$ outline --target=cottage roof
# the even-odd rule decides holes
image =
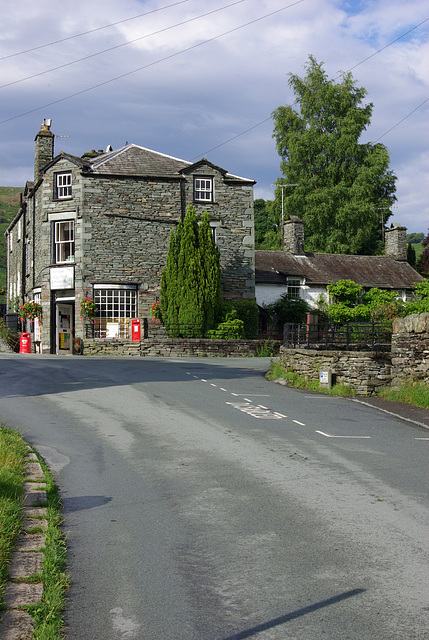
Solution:
[[[284,284],[287,277],[292,276],[305,278],[307,285],[321,285],[325,286],[341,279],[350,279],[366,288],[377,287],[387,289],[412,289],[415,282],[420,282],[424,280],[407,262],[398,261],[389,256],[366,256],[314,253],[307,252],[303,255],[297,255],[282,251],[260,251],[255,251],[255,274],[256,284]]]

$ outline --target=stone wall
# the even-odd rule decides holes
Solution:
[[[380,387],[389,385],[391,377],[391,358],[390,353],[333,351],[325,351],[302,349],[289,349],[280,347],[280,360],[286,369],[292,371],[309,380],[319,381],[319,372],[328,370],[332,371],[332,384],[342,383],[354,389],[358,395],[369,396],[375,394]]]
[[[396,319],[393,324],[392,347],[390,353],[364,352],[330,351],[280,348],[280,360],[286,368],[310,380],[319,381],[319,371],[331,370],[333,377],[333,383],[342,383],[354,389],[358,395],[374,395],[381,386],[397,386],[405,382],[429,382],[429,313],[411,315],[401,319]]]
[[[83,344],[83,355],[108,355],[160,357],[203,357],[207,356],[238,357],[259,356],[267,345],[265,340],[222,340],[200,339],[176,339],[168,338],[158,340],[150,339],[144,339],[139,342],[131,342],[123,340],[108,340],[84,339]],[[273,341],[274,354],[277,354],[280,348],[280,341]]]
[[[415,314],[400,319],[396,319],[393,324],[392,347],[392,385],[396,386],[407,380],[412,380],[429,382],[429,313]]]

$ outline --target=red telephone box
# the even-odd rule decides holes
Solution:
[[[19,353],[31,353],[31,334],[29,333],[21,333],[20,340],[20,346]]]
[[[140,341],[141,339],[141,323],[140,319],[132,319],[131,321],[132,337],[132,341]]]

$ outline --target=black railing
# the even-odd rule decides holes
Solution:
[[[390,323],[370,322],[346,322],[348,323],[304,324],[285,323],[283,341],[285,346],[289,348],[306,348],[330,350],[390,351],[391,345],[392,327]]]

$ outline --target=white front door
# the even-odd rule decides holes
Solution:
[[[56,334],[57,338],[56,343],[56,354],[73,354],[73,315],[74,309],[72,304],[63,304],[57,303],[57,319],[56,323],[57,329]]]

